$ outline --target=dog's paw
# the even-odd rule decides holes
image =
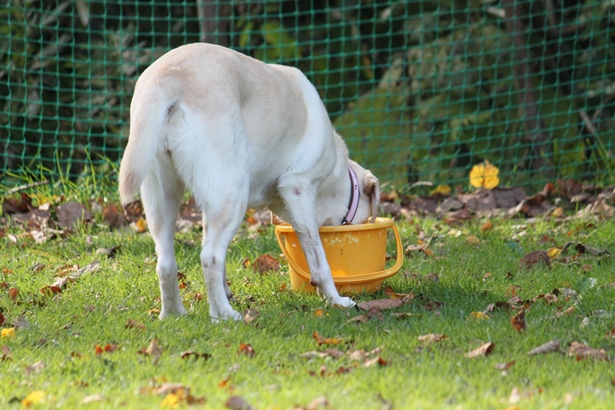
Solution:
[[[339,296],[331,299],[330,302],[331,306],[336,306],[346,308],[350,308],[356,306],[356,304],[353,300],[348,297],[343,297]]]
[[[177,309],[162,309],[159,315],[159,319],[162,320],[171,317],[175,317],[182,316],[187,314],[187,312],[183,306],[181,306]]]
[[[243,320],[243,316],[238,312],[232,309],[228,310],[230,311],[222,312],[210,312],[210,316],[212,321],[212,323],[218,323],[221,321],[226,321],[230,320],[239,321]]]

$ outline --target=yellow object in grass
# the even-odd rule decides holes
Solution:
[[[492,189],[498,186],[499,182],[499,169],[488,161],[486,160],[484,163],[478,164],[474,166],[470,172],[469,179],[470,177],[470,183],[473,187],[478,188],[483,187],[487,189]]]

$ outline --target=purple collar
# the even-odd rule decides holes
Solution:
[[[350,225],[356,215],[358,208],[360,196],[359,189],[358,178],[356,173],[349,165],[349,172],[351,183],[351,193],[348,207],[348,211],[346,215],[342,221],[342,225]]]

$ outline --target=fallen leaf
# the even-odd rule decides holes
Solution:
[[[444,334],[425,334],[427,335],[422,335],[418,336],[418,340],[425,343],[438,342],[443,341],[448,339],[448,336]]]
[[[521,258],[520,263],[520,267],[526,269],[530,269],[535,266],[541,263],[545,265],[550,269],[551,267],[549,255],[543,251],[536,251],[525,255]]]
[[[98,356],[99,355],[103,353],[110,353],[114,352],[119,349],[118,345],[114,344],[106,344],[102,346],[98,343],[95,347],[95,352]]]
[[[18,288],[14,287],[13,287],[8,290],[8,292],[9,298],[14,301],[15,301],[18,299],[20,292]]]
[[[7,346],[1,346],[0,349],[2,352],[2,354],[0,356],[0,361],[8,361],[12,360],[12,354],[10,348]]]
[[[511,361],[503,363],[499,363],[495,365],[495,369],[503,371],[505,371],[509,369],[513,366],[515,365],[516,361],[512,360],[514,361]]]
[[[130,225],[136,233],[142,233],[146,232],[147,228],[147,223],[145,219],[141,217],[136,221],[131,223]]]
[[[344,339],[326,338],[322,337],[317,331],[313,331],[313,338],[316,339],[318,346],[320,346],[324,344],[329,345],[337,345],[345,341]]]
[[[525,310],[521,309],[517,314],[512,317],[511,322],[512,327],[518,332],[524,332],[526,329],[525,314]]]
[[[199,359],[207,360],[211,359],[212,355],[208,353],[199,353],[192,351],[185,351],[180,354],[181,359],[186,359],[193,358],[195,361]]]
[[[58,286],[46,286],[42,288],[41,287],[40,292],[43,294],[47,296],[50,296],[62,293],[62,288]]]
[[[360,323],[365,323],[370,319],[375,318],[379,320],[380,321],[384,320],[384,317],[381,311],[377,309],[370,309],[366,314],[360,315],[354,317],[348,320],[347,323],[357,323],[362,322]]]
[[[157,364],[162,354],[163,350],[156,339],[154,338],[146,349],[139,349],[136,354],[141,354],[145,356],[152,356],[152,362],[155,366]]]
[[[610,252],[593,247],[585,245],[579,242],[567,242],[562,249],[563,254],[568,248],[573,246],[576,251],[580,254],[588,254],[594,256],[603,256],[610,255]]]
[[[560,352],[560,345],[559,341],[555,340],[553,340],[548,342],[533,349],[526,354],[529,355],[533,355],[550,353],[555,352]]]
[[[40,373],[43,369],[44,371],[45,366],[43,361],[38,361],[31,365],[26,367],[25,371],[27,372],[25,373]]]
[[[121,249],[121,245],[117,245],[107,248],[100,248],[96,250],[95,254],[98,255],[103,255],[110,259],[114,258],[119,250]]]
[[[402,306],[405,302],[401,299],[382,299],[380,300],[374,300],[366,302],[362,302],[357,305],[360,308],[367,311],[374,309],[379,310],[393,309]]]
[[[486,314],[489,313],[500,310],[502,310],[506,312],[510,311],[512,307],[511,306],[509,302],[505,302],[497,301],[499,302],[492,303],[488,305],[487,306],[482,312]]]
[[[90,212],[83,204],[76,202],[68,202],[58,206],[56,209],[57,225],[62,229],[69,229],[75,231],[83,224],[88,222],[93,218]]]
[[[14,337],[15,335],[15,328],[13,327],[9,328],[3,328],[0,332],[1,338],[4,339],[10,339]]]
[[[81,402],[81,404],[86,404],[98,402],[106,400],[105,399],[105,397],[103,395],[99,394],[92,394],[94,395],[89,395],[84,397]]]
[[[28,408],[40,404],[45,403],[47,397],[45,392],[43,391],[34,391],[30,393],[22,400],[22,406]]]
[[[486,162],[475,165],[470,172],[469,177],[470,183],[473,187],[478,188],[483,187],[487,189],[492,189],[496,187],[499,183],[499,169],[495,166],[491,164],[488,160],[484,160]]]
[[[328,316],[323,309],[316,309],[313,313],[315,316],[320,317]]]
[[[133,319],[130,319],[126,322],[125,327],[127,329],[136,329],[144,331],[146,330],[146,326],[144,324]]]
[[[562,251],[561,249],[556,247],[551,247],[547,252],[548,256],[552,259],[557,257],[558,256],[562,253]]]
[[[480,227],[480,230],[483,232],[491,230],[493,228],[493,224],[492,224],[491,220],[489,220]]]
[[[169,382],[165,382],[153,389],[153,393],[160,395],[167,395],[171,393],[175,393],[181,391],[189,391],[189,388],[180,383]]]
[[[237,396],[232,396],[225,402],[224,406],[232,410],[254,410],[254,406],[253,408],[246,400],[241,397]]]
[[[295,408],[295,410],[316,410],[320,408],[326,408],[330,406],[328,399],[324,396],[320,396],[311,401],[307,406]]]
[[[466,357],[471,358],[475,358],[485,356],[487,356],[492,353],[495,346],[496,345],[492,342],[488,342],[474,349],[466,354]]]
[[[35,274],[41,272],[46,266],[45,264],[41,263],[37,263],[30,268],[31,273]]]
[[[248,344],[240,343],[239,352],[239,354],[243,354],[252,357],[255,355],[255,351],[251,344]]]
[[[261,274],[264,274],[272,272],[278,272],[280,269],[280,263],[274,258],[267,254],[259,256],[256,260],[252,265],[253,270]]]
[[[326,349],[325,351],[321,352],[316,351],[312,351],[301,354],[301,357],[308,358],[306,359],[319,358],[325,358],[330,357],[334,359],[337,359],[342,357],[346,355],[343,351],[336,349],[332,348],[330,349]]]
[[[363,363],[363,367],[370,367],[374,365],[378,365],[381,367],[387,366],[388,364],[388,362],[384,360],[380,357],[375,357],[375,358],[368,360]]]
[[[252,322],[258,317],[259,313],[257,309],[251,308],[246,310],[243,316],[243,319],[244,323],[248,324]]]
[[[15,328],[18,329],[28,329],[30,326],[29,322],[26,319],[23,315],[19,315],[14,321],[13,323]]]
[[[569,347],[568,355],[572,357],[576,357],[577,361],[586,358],[609,361],[607,353],[604,349],[595,349],[588,346],[582,343],[576,342],[572,342]]]
[[[467,242],[473,245],[477,245],[480,243],[480,239],[477,237],[473,235],[469,235],[471,236],[466,237],[466,242]]]
[[[485,313],[486,312],[480,311],[478,312],[471,312],[470,315],[473,318],[479,320],[489,320],[492,318]]]

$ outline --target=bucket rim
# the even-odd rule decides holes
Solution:
[[[344,232],[361,231],[387,228],[394,225],[395,221],[391,218],[377,217],[374,223],[370,223],[351,225],[324,226],[319,228],[319,233]],[[276,226],[276,231],[287,233],[295,232],[291,224],[284,223]]]

